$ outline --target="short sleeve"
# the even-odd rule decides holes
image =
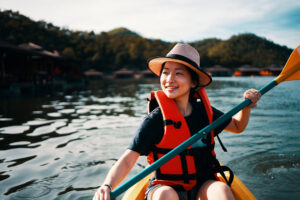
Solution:
[[[215,136],[222,132],[227,126],[231,121],[233,119],[231,118],[227,120],[218,127],[216,128],[214,134],[215,132]],[[224,114],[223,112],[213,107],[212,106],[213,114],[213,121],[217,120],[220,117]]]
[[[148,116],[147,115],[137,130],[134,137],[129,146],[128,149],[132,150],[141,154],[142,155],[147,155],[151,152],[155,145],[156,144],[157,144],[161,141],[164,132],[163,119],[161,111],[159,108],[154,109]]]

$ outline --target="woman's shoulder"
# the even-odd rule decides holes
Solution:
[[[153,119],[162,118],[162,113],[160,107],[157,107],[151,111],[146,117],[146,119]]]

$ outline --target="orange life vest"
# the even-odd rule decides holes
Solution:
[[[162,112],[165,127],[164,128],[164,135],[162,139],[159,144],[157,144],[155,149],[148,155],[147,160],[149,164],[151,164],[163,156],[171,150],[175,148],[183,142],[191,137],[191,133],[190,132],[187,124],[183,116],[177,106],[174,100],[170,99],[165,95],[163,91],[157,91],[151,93],[151,99],[155,99]],[[196,148],[192,149],[192,146],[189,146],[186,150],[181,153],[173,158],[162,166],[156,171],[156,178],[151,184],[178,185],[182,185],[187,191],[192,189],[197,183],[197,172],[195,164],[194,155],[193,151],[198,149]],[[206,111],[208,118],[210,124],[213,120],[213,112],[209,101],[204,88],[200,88],[197,92],[194,97],[197,98],[201,98]],[[210,134],[210,143],[212,156],[215,157],[215,153],[213,149],[214,145],[214,133],[213,130]],[[150,111],[157,105],[150,105]]]

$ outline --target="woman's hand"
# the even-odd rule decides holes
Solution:
[[[136,162],[140,155],[140,154],[132,150],[127,149],[123,154],[121,157],[110,170],[104,181],[104,183],[110,183],[108,184],[103,184],[96,192],[93,198],[93,200],[110,200],[110,193],[112,188],[110,187],[115,187],[120,184],[120,183],[126,176],[132,168]]]
[[[243,93],[245,94],[243,95],[245,99],[247,98],[251,100],[252,102],[252,104],[251,104],[247,107],[252,108],[253,108],[257,107],[257,103],[258,101],[261,97],[261,95],[259,91],[255,89],[249,89]]]
[[[231,121],[224,130],[229,131],[235,133],[241,133],[246,127],[249,121],[251,109],[257,106],[257,101],[260,99],[261,95],[259,91],[255,89],[250,89],[246,91],[245,91],[243,96],[244,96],[245,100],[247,98],[251,100],[252,103],[248,106],[243,109],[235,115],[233,117]]]
[[[110,200],[110,191],[111,191],[110,187],[106,185],[102,185],[96,192],[94,195],[93,200]]]

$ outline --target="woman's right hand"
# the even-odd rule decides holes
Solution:
[[[110,200],[110,195],[111,189],[112,189],[110,185],[117,186],[126,176],[132,168],[136,162],[140,155],[140,154],[132,150],[127,149],[116,163],[110,170],[105,180],[104,179],[104,184],[96,191],[94,195],[93,200]]]
[[[110,191],[111,191],[109,187],[105,185],[102,185],[95,193],[93,199],[94,200],[110,200]]]

